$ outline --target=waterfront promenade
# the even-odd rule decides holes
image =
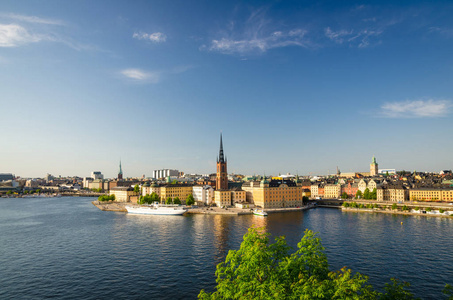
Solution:
[[[248,215],[253,214],[253,209],[230,208],[208,207],[199,207],[195,208],[188,208],[187,214],[210,214],[233,215]],[[108,202],[92,201],[92,204],[101,210],[108,211],[127,212],[125,205],[133,205],[129,202]],[[304,211],[312,207],[307,206],[302,207],[290,208],[268,209],[264,210],[269,213],[283,212]]]

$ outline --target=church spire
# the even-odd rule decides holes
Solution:
[[[122,180],[123,179],[123,175],[121,163],[121,159],[120,158],[119,168],[118,177],[117,175],[118,180]]]
[[[218,162],[224,163],[225,162],[223,149],[222,134],[221,132],[220,139],[220,148],[219,153]]]

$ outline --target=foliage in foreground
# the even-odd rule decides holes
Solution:
[[[198,294],[198,299],[383,299],[415,299],[413,295],[406,289],[410,284],[392,278],[390,283],[386,285],[384,294],[374,290],[372,286],[367,284],[368,277],[358,273],[353,274],[351,270],[346,268],[333,272],[329,270],[327,258],[320,240],[313,231],[306,230],[304,236],[298,245],[298,249],[295,253],[289,254],[290,247],[286,243],[285,237],[277,237],[274,244],[269,244],[269,234],[264,232],[262,228],[251,227],[245,236],[239,250],[230,250],[225,261],[218,264],[216,272],[217,280],[216,292],[208,293],[203,290]],[[443,292],[449,297],[448,299],[453,300],[453,290],[448,284]]]

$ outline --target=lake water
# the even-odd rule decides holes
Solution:
[[[171,216],[145,216],[116,212],[102,212],[91,204],[92,198],[56,198],[0,199],[0,299],[38,299],[47,298],[70,299],[78,298],[93,299],[195,299],[201,289],[212,291],[215,284],[215,265],[224,260],[229,249],[237,249],[248,228],[253,225],[263,226],[274,236],[285,235],[291,246],[296,246],[306,228],[319,232],[331,267],[336,270],[345,266],[370,277],[369,283],[381,289],[391,276],[412,283],[411,290],[422,299],[442,299],[441,291],[446,283],[453,284],[453,219],[395,215],[345,212],[340,210],[319,208],[304,212],[279,213],[271,214],[266,218],[251,215],[239,216],[205,215]]]

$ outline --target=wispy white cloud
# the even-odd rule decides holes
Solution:
[[[336,43],[341,44],[345,42],[355,45],[360,48],[364,48],[370,46],[371,42],[370,40],[372,37],[376,37],[382,34],[384,32],[381,30],[372,30],[368,29],[356,30],[343,30],[333,31],[330,27],[326,27],[324,32],[325,36]],[[374,43],[380,43],[379,41]]]
[[[0,24],[0,47],[14,47],[30,43],[38,42],[45,39],[49,38],[44,35],[39,35],[30,33],[23,27],[19,25],[15,24]]]
[[[203,45],[200,49],[205,50],[214,51],[226,54],[241,54],[239,55],[258,53],[262,53],[274,48],[286,47],[288,46],[311,47],[314,45],[307,39],[307,30],[298,28],[287,29],[283,30],[274,25],[272,21],[266,18],[265,9],[259,9],[251,13],[250,17],[243,23],[231,21],[227,27],[227,31],[219,33],[222,37],[212,39],[209,45]]]
[[[16,21],[23,22],[39,24],[54,25],[65,25],[65,24],[62,20],[48,19],[42,18],[35,16],[22,15],[10,13],[8,14],[0,14],[1,17],[8,18]]]
[[[168,76],[172,76],[180,74],[185,72],[194,67],[190,65],[184,65],[182,66],[177,66],[166,70],[150,71],[137,68],[133,68],[125,69],[120,71],[121,76],[128,79],[138,83],[150,84],[154,84],[158,83]]]
[[[228,54],[238,53],[240,54],[249,53],[254,51],[265,52],[270,49],[282,47],[293,46],[307,47],[311,44],[303,38],[307,31],[298,29],[300,30],[293,30],[285,32],[281,31],[276,31],[265,36],[263,35],[247,39],[241,39],[237,40],[229,38],[223,38],[219,40],[212,40],[211,45],[207,48],[211,51],[216,51]]]
[[[131,69],[125,69],[120,72],[124,77],[131,79],[137,82],[150,83],[158,83],[160,79],[160,72],[151,72],[139,69],[129,68]]]
[[[420,100],[397,102],[386,103],[381,106],[381,110],[379,116],[389,118],[419,118],[428,117],[432,118],[437,117],[442,117],[450,114],[451,110],[453,106],[451,100],[436,100],[431,99],[427,100]]]
[[[151,33],[151,34],[140,32],[138,33],[134,33],[132,37],[141,40],[148,40],[155,43],[161,43],[166,41],[167,36],[164,34],[160,32]]]

